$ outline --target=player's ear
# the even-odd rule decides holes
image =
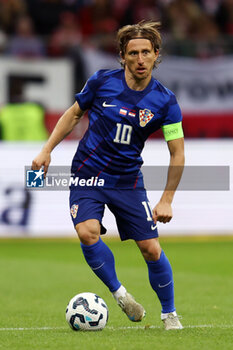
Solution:
[[[156,62],[159,56],[159,51],[158,48],[155,52],[155,58],[153,68],[153,70],[156,66]]]
[[[158,48],[155,52],[155,63],[158,58],[159,56],[159,51]]]
[[[121,50],[120,53],[120,62],[123,67],[125,65],[125,61],[124,56]]]

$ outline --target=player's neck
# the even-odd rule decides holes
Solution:
[[[129,72],[125,71],[125,80],[129,88],[136,91],[141,91],[145,89],[147,87],[151,80],[151,75],[148,75],[146,78],[142,79],[138,79],[131,74]]]

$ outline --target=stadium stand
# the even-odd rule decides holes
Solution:
[[[111,1],[107,0],[42,0],[0,0],[0,58],[31,59],[39,60],[46,59],[57,59],[66,58],[70,60],[74,66],[74,74],[73,89],[74,93],[80,91],[89,74],[86,59],[84,53],[86,48],[91,49],[95,52],[100,51],[107,55],[116,55],[115,32],[121,25],[133,23],[144,19],[161,21],[161,25],[163,37],[163,46],[162,57],[194,58],[203,61],[216,57],[220,60],[225,57],[230,57],[233,53],[233,2],[229,0],[118,0]],[[184,128],[186,137],[233,137],[233,108],[225,113],[205,114],[196,114],[184,112]],[[62,111],[57,111],[46,109],[46,126],[49,133]],[[233,87],[227,83],[231,95]],[[11,101],[6,99],[5,104]],[[71,138],[78,135],[72,134]],[[160,133],[156,137],[161,137]]]

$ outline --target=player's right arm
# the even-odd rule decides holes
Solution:
[[[84,113],[76,101],[70,108],[66,110],[64,114],[61,116],[49,138],[39,154],[35,158],[32,163],[32,170],[39,170],[44,165],[44,170],[46,175],[51,159],[51,153],[54,148],[69,134],[78,123]]]

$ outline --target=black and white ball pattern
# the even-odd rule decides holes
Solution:
[[[95,294],[88,292],[78,294],[71,299],[67,307],[66,312],[66,319],[71,328],[76,331],[81,330],[102,330],[106,326],[108,319],[108,308],[106,304],[102,298]]]

